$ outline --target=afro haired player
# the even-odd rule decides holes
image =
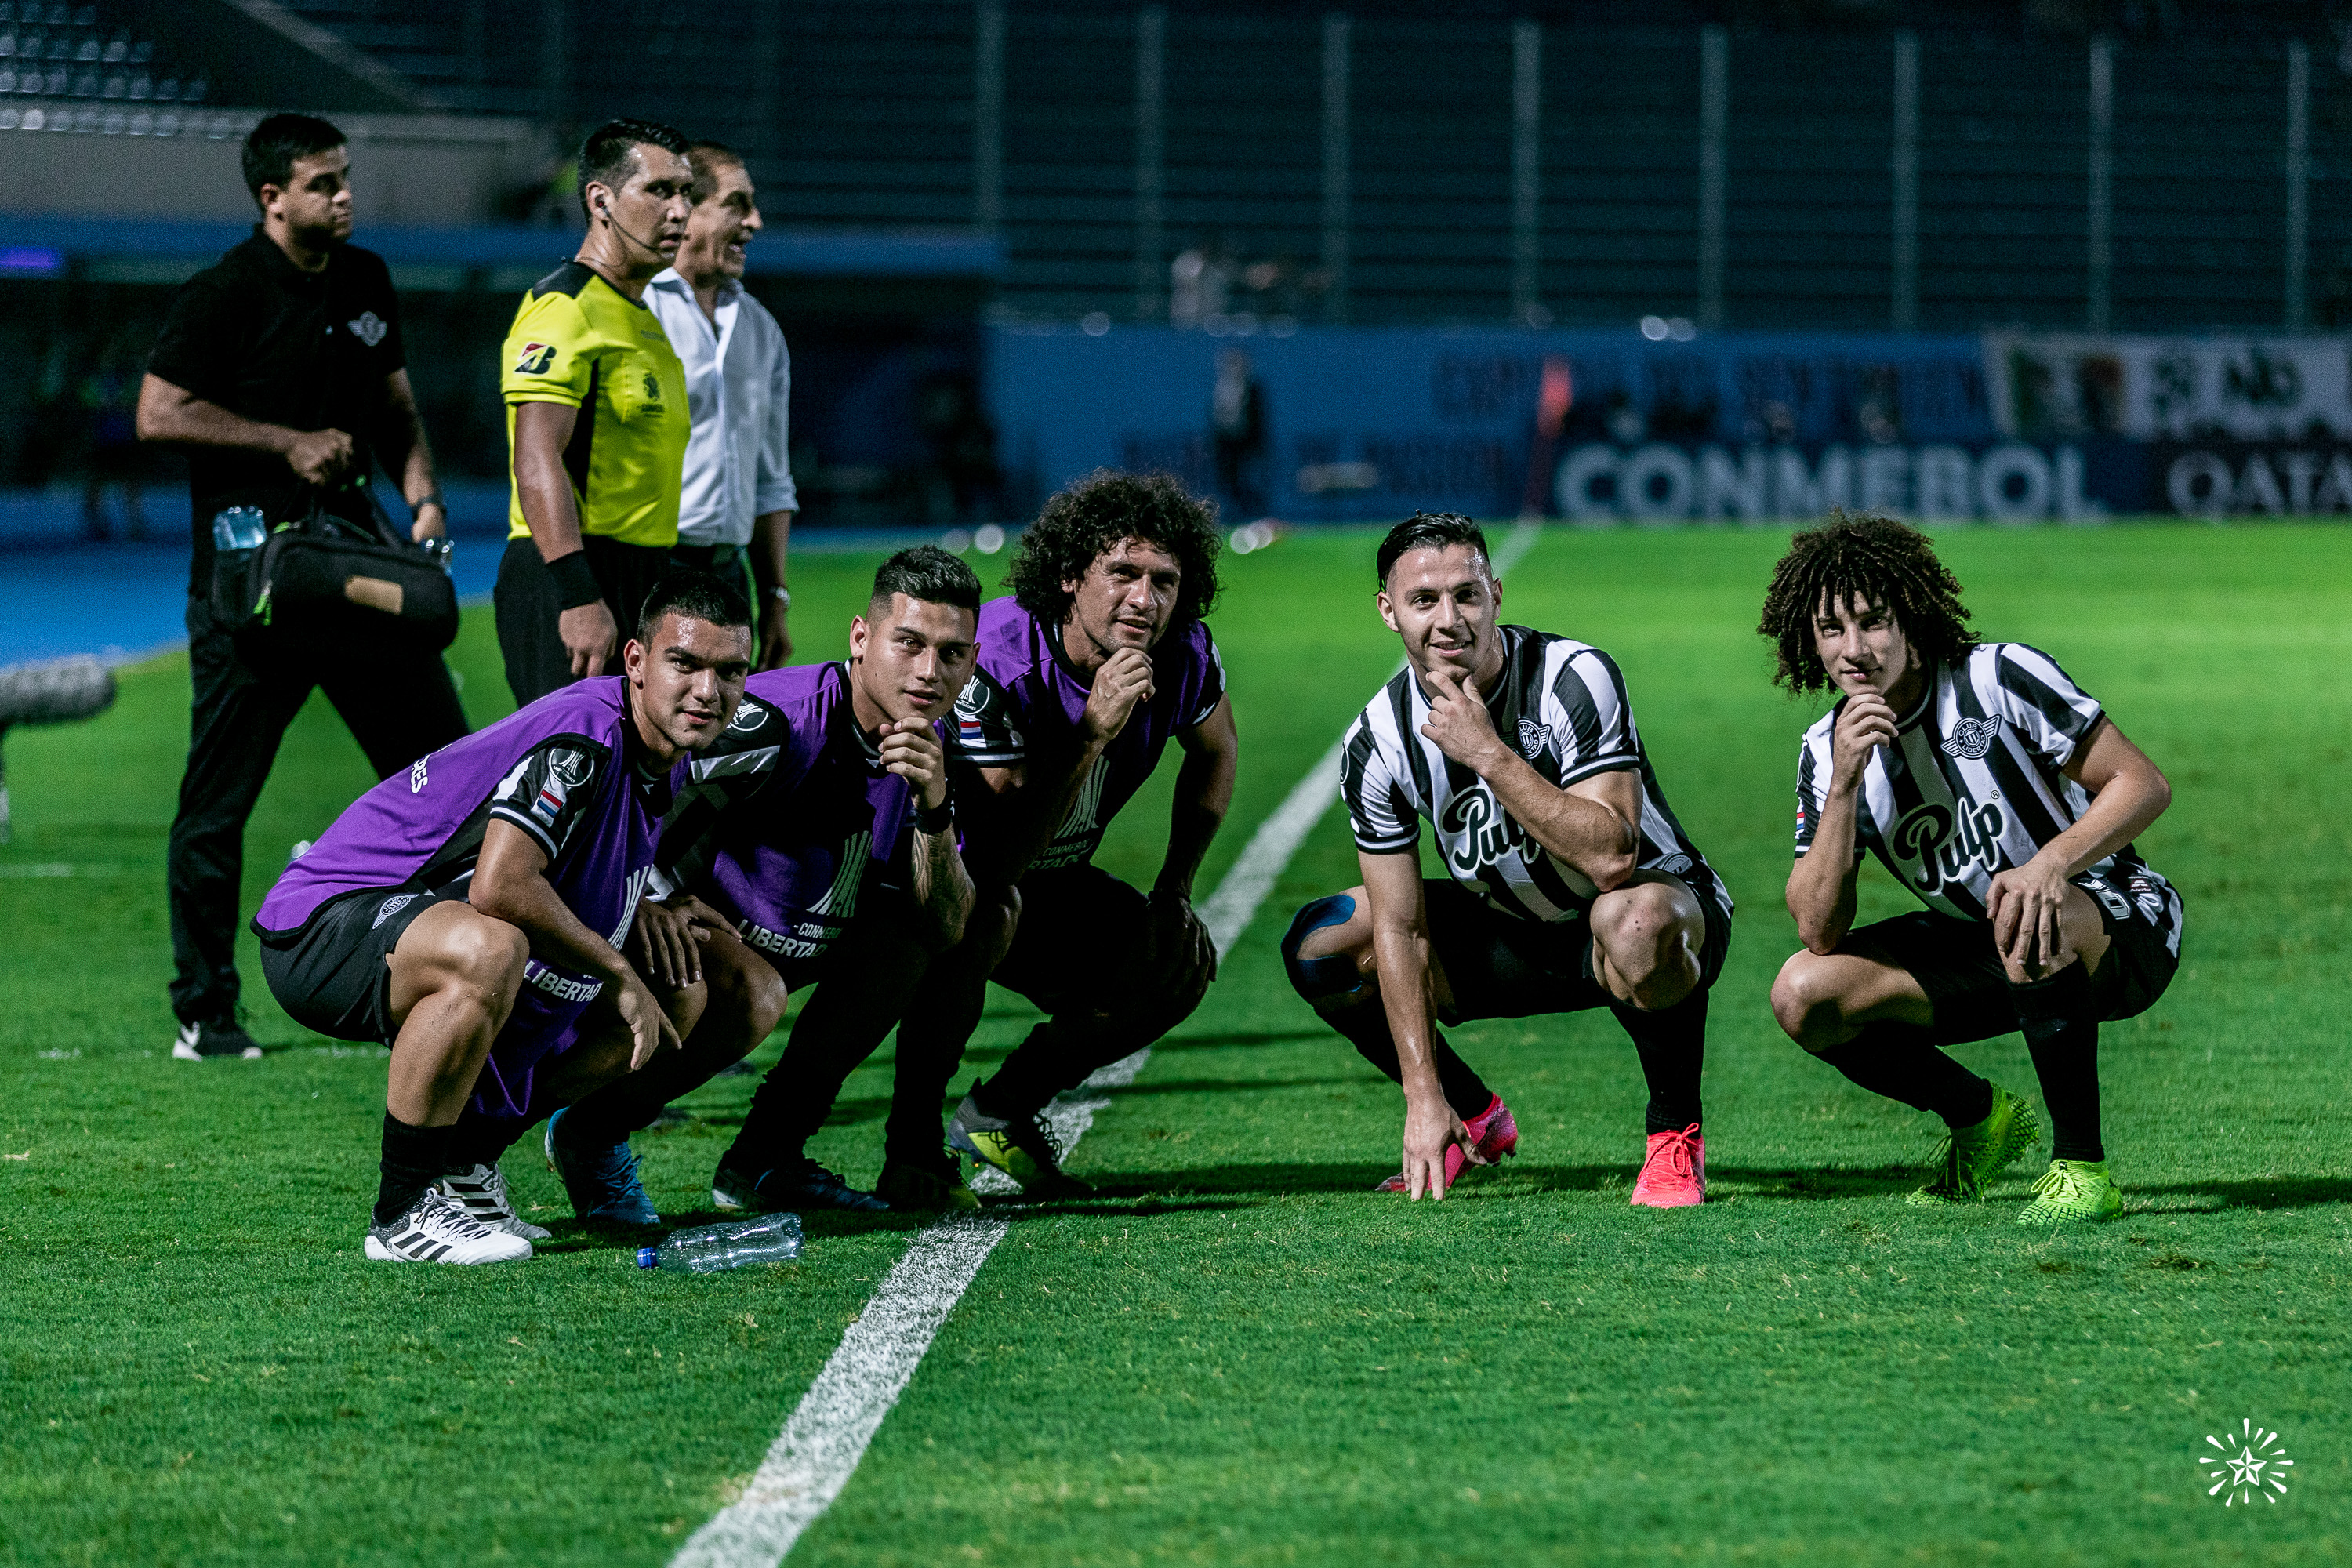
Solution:
[[[2038,1140],[2035,1113],[2023,1099],[1963,1068],[1941,1047],[2022,1029],[2052,1120],[2052,1162],[2018,1223],[2035,1226],[2114,1219],[2122,1208],[2101,1140],[2097,1026],[2141,1013],[2162,994],[2178,968],[2183,910],[2179,893],[2138,858],[2132,843],[2168,805],[2166,777],[2051,658],[2023,644],[1976,641],[1955,580],[1920,532],[1883,517],[1836,514],[1796,536],[1770,582],[1759,630],[1778,646],[1778,682],[1799,694],[1835,689],[1838,702],[1806,731],[1800,752],[1795,856],[1786,898],[1806,947],[1785,963],[1771,993],[1776,1017],[1792,1038],[1865,1089],[1941,1116],[1950,1130],[1933,1177],[1908,1200],[1926,1206],[1979,1200],[1992,1177]],[[1927,908],[1855,929],[1857,866],[1865,847]]]

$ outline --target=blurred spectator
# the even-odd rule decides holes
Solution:
[[[1186,329],[1199,327],[1211,316],[1223,318],[1228,313],[1237,268],[1223,239],[1213,239],[1205,247],[1193,247],[1179,254],[1171,263],[1170,325]]]
[[[103,494],[110,484],[120,485],[123,496],[124,538],[139,541],[146,534],[140,493],[146,458],[137,437],[136,411],[143,368],[143,352],[124,334],[118,335],[96,367],[82,380],[79,399],[84,417],[86,475],[82,511],[85,535],[95,541],[110,537]]]
[[[1220,351],[1211,408],[1211,430],[1220,491],[1242,517],[1254,518],[1264,513],[1265,497],[1260,479],[1266,439],[1265,398],[1247,354],[1234,347]]]
[[[926,483],[926,511],[930,521],[942,521],[941,512],[950,512],[957,521],[982,521],[1002,510],[1002,477],[996,457],[996,434],[970,374],[959,371],[940,371],[927,377],[917,389],[918,422],[929,450],[930,463]]]

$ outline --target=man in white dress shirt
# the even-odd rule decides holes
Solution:
[[[739,574],[748,559],[759,607],[758,668],[777,668],[789,659],[787,562],[790,530],[797,504],[788,450],[790,356],[782,331],[772,315],[741,286],[747,247],[762,226],[752,182],[740,155],[719,144],[702,142],[688,150],[697,198],[675,264],[653,278],[645,296],[685,367],[691,426],[683,472],[678,542],[672,554],[681,565]]]

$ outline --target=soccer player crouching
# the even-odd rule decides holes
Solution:
[[[890,1152],[877,1195],[859,1191],[805,1155],[804,1144],[825,1121],[847,1074],[886,1037],[925,975],[931,955],[960,942],[975,898],[957,846],[941,730],[973,668],[981,583],[963,561],[929,544],[895,553],[877,570],[867,606],[850,625],[849,660],[757,672],[727,731],[697,754],[661,832],[655,882],[629,951],[660,994],[699,984],[709,997],[683,1047],[550,1118],[545,1146],[581,1217],[613,1223],[656,1224],[626,1141],[672,1102],[751,1052],[779,1023],[789,994],[815,986],[712,1180],[712,1202],[719,1210],[979,1206],[941,1145],[936,1097],[925,1139]]]
[[[1792,1038],[1865,1089],[1941,1116],[1950,1130],[1934,1174],[1908,1201],[1927,1206],[1981,1199],[1987,1183],[2039,1138],[2030,1103],[1960,1066],[1940,1047],[2022,1029],[2052,1120],[2053,1160],[2018,1223],[2037,1226],[2116,1218],[2122,1204],[2102,1146],[2096,1055],[2098,1024],[2140,1014],[2163,994],[2178,967],[2183,909],[2178,891],[2137,858],[2132,843],[2168,805],[2167,779],[2052,658],[2023,644],[1975,641],[1954,579],[1920,532],[1885,518],[1840,514],[1796,537],[1771,580],[1759,631],[1778,644],[1778,681],[1798,693],[1836,689],[1839,702],[1806,731],[1800,752],[1795,855],[1786,898],[1806,947],[1785,963],[1771,994],[1776,1016]],[[1865,846],[1927,909],[1853,929],[1859,854]]]
[[[702,997],[684,992],[678,1017],[667,1016],[619,950],[648,878],[675,763],[725,731],[750,672],[751,633],[741,589],[707,574],[684,572],[658,584],[624,654],[625,676],[580,680],[429,756],[360,797],[282,876],[254,920],[270,990],[298,1023],[335,1038],[380,1041],[391,1047],[379,1192],[363,1248],[369,1258],[469,1264],[530,1257],[529,1226],[511,1217],[495,1166],[461,1166],[453,1149],[461,1110],[530,1124],[535,1104],[563,1103],[677,1047]],[[461,1180],[505,1218],[497,1226],[472,1217],[449,1188]]]
[[[1707,998],[1727,950],[1733,900],[1669,810],[1640,741],[1620,671],[1603,651],[1566,637],[1496,623],[1501,597],[1482,531],[1460,515],[1418,514],[1390,531],[1377,555],[1380,613],[1402,640],[1408,665],[1369,703],[1346,737],[1342,778],[1364,884],[1302,908],[1281,944],[1291,983],[1319,1015],[1406,1092],[1403,1168],[1381,1189],[1442,1197],[1467,1163],[1487,1163],[1516,1152],[1518,1132],[1508,1108],[1446,1044],[1434,1024],[1610,1008],[1634,1043],[1648,1084],[1647,1149],[1631,1202],[1658,1208],[1701,1204],[1706,1184],[1700,1094]],[[1423,881],[1417,855],[1420,817],[1432,822],[1451,879]]]
[[[1216,951],[1191,902],[1193,879],[1231,802],[1239,745],[1220,659],[1202,616],[1217,596],[1215,511],[1165,476],[1097,471],[1055,494],[1024,534],[1009,575],[1013,595],[985,604],[979,618],[979,669],[958,709],[958,758],[973,774],[959,804],[982,903],[963,945],[936,962],[900,1028],[888,1142],[893,1150],[937,1142],[944,1091],[979,1017],[990,977],[1048,1014],[987,1080],[974,1084],[949,1123],[950,1145],[1013,1178],[1030,1197],[1083,1195],[1092,1188],[1063,1172],[1046,1106],[1098,1069],[1151,1044],[1197,1008],[1215,973]],[[1171,739],[1184,753],[1174,785],[1165,857],[1148,896],[1091,863],[1107,827],[1157,769]]]

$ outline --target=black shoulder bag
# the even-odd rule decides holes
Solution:
[[[263,633],[300,642],[331,642],[346,649],[386,643],[436,653],[456,637],[459,615],[446,542],[413,542],[388,519],[371,491],[365,495],[372,526],[347,520],[326,509],[322,494],[313,489],[310,513],[297,521],[274,523],[259,547],[216,551],[210,604],[214,622],[244,640]]]

